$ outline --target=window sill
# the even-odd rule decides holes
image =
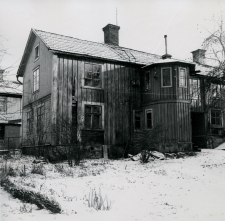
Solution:
[[[93,129],[95,128],[91,129],[89,128],[85,128],[81,130],[92,131],[100,131],[104,132],[104,129]]]
[[[38,93],[39,91],[39,89],[35,91],[34,90],[33,95]]]
[[[34,64],[38,59],[39,61],[39,57],[37,57],[34,61]]]
[[[95,87],[88,86],[84,86],[81,88],[88,89],[92,89],[101,90],[105,90],[103,88]]]

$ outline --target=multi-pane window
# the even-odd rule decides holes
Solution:
[[[162,68],[161,71],[161,86],[164,87],[171,87],[172,85],[172,81],[171,68]]]
[[[135,129],[141,129],[141,111],[135,111],[134,116],[134,125]]]
[[[99,105],[85,105],[85,127],[88,129],[102,129],[102,107]]]
[[[221,110],[211,110],[211,125],[222,126],[222,117]]]
[[[4,97],[0,97],[0,113],[5,113],[6,111],[6,98]]]
[[[38,68],[34,70],[33,75],[33,92],[35,92],[39,90],[39,68]]]
[[[150,110],[146,110],[146,114],[145,118],[146,122],[146,128],[148,129],[152,129],[153,125],[153,118],[152,109],[148,109]]]
[[[39,56],[39,46],[40,45],[36,46],[34,51],[35,55],[35,61]]]
[[[43,130],[44,124],[44,106],[41,106],[37,108],[37,130],[38,132],[42,130]]]
[[[31,132],[32,130],[32,119],[33,121],[32,111],[28,111],[27,114],[27,132]]]
[[[93,64],[89,63],[85,63],[85,71],[84,82],[84,86],[87,86],[100,88],[102,87],[101,74],[102,70],[101,69],[101,65]]]
[[[187,75],[186,68],[180,68],[179,71],[179,87],[187,87]]]
[[[150,72],[146,72],[146,90],[150,90],[151,88],[151,83]]]
[[[200,80],[198,79],[190,79],[190,93],[191,99],[200,99],[201,95],[200,97]]]

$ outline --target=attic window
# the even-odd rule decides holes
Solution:
[[[101,65],[98,65],[89,63],[85,63],[85,71],[84,82],[84,86],[85,86],[100,88],[102,87],[101,77],[102,79],[101,74],[102,70],[101,69]]]
[[[39,46],[38,44],[35,48],[35,60],[39,58]]]

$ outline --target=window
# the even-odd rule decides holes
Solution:
[[[187,75],[186,68],[180,68],[179,71],[179,87],[187,87]]]
[[[164,87],[172,87],[172,81],[171,68],[162,68],[161,73],[161,86]]]
[[[39,46],[38,44],[35,48],[35,52],[34,50],[35,56],[35,61],[38,57],[39,59]]]
[[[152,116],[153,118],[152,114],[152,110],[150,109],[151,110],[146,110],[146,118],[145,116],[146,124],[146,128],[148,129],[152,129],[153,125],[153,123]]]
[[[102,86],[101,77],[102,79],[101,74],[101,65],[98,65],[89,63],[85,63],[85,71],[84,82],[84,86],[87,86],[101,88]]]
[[[41,106],[37,108],[37,130],[38,132],[42,130],[44,126],[44,106]]]
[[[88,129],[102,129],[102,107],[99,105],[85,105],[85,127]]]
[[[6,98],[4,97],[0,97],[0,113],[5,113],[6,111]]]
[[[38,67],[35,71],[34,69],[33,76],[33,92],[35,92],[39,90],[39,69]]]
[[[28,133],[32,131],[32,119],[33,115],[32,117],[32,111],[28,111],[30,112],[27,112],[27,131]]]
[[[141,111],[135,111],[134,114],[134,127],[137,131],[137,129],[141,129]]]
[[[150,77],[150,72],[146,72],[146,80],[145,78],[146,82],[146,90],[150,90],[151,88],[151,78],[150,80],[151,75]]]
[[[221,110],[211,110],[211,125],[220,126],[222,126],[222,115]]]

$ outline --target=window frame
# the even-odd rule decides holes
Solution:
[[[141,130],[142,128],[142,110],[134,110],[133,113],[133,120],[134,130]],[[140,113],[140,128],[137,128],[136,125],[136,113]]]
[[[86,102],[88,103],[84,103],[83,107],[84,115],[84,128],[87,130],[103,130],[104,128],[104,119],[103,121],[104,115],[104,106],[102,104],[98,103],[90,102]],[[99,118],[99,123],[98,127],[95,128],[93,125],[93,120],[94,122],[93,118],[94,120],[93,116],[96,116],[97,115],[101,116]],[[101,108],[100,114],[95,113],[93,112],[93,108],[96,107],[96,106]],[[86,121],[87,120],[86,116],[89,115],[91,116],[90,121],[90,125],[92,126],[88,127],[85,125],[87,124]],[[91,107],[91,111],[88,115],[86,112],[86,107],[89,106]]]
[[[151,73],[152,72],[149,71],[145,72],[145,90],[151,90]]]
[[[27,113],[27,131],[29,134],[32,130],[33,129],[32,126],[33,115],[31,110],[30,109]]]
[[[83,83],[83,87],[88,88],[99,89],[103,89],[103,65],[98,63],[86,62],[84,62],[84,70]],[[94,79],[93,77],[95,72],[93,71],[94,67],[95,66],[99,66],[100,68],[100,75],[99,82],[100,80],[100,84],[99,88],[98,86],[94,86],[93,81],[94,83]],[[86,70],[85,66],[87,65],[91,65],[92,67],[92,76],[91,78],[87,78],[86,75]],[[85,82],[86,78],[87,80],[91,80],[92,84],[91,82],[92,85],[86,85]]]
[[[151,107],[150,109],[146,109],[145,112],[145,127],[148,131],[149,130],[153,129],[153,110]],[[148,118],[147,120],[147,114],[150,113],[151,113],[151,126],[149,129],[148,124],[148,120],[147,122]]]
[[[40,55],[40,44],[37,44],[34,49],[34,62],[39,59]],[[37,49],[37,54],[36,52]]]
[[[213,127],[223,127],[223,119],[222,110],[220,109],[211,109],[210,112],[210,125]],[[213,124],[212,121],[212,113],[213,111],[221,113],[220,114],[220,119],[219,117],[220,123],[221,124]],[[219,118],[215,116],[214,119],[215,123],[217,118],[218,119]]]
[[[43,104],[38,106],[37,107],[36,111],[37,115],[37,131],[39,130],[39,126],[40,127],[44,129],[45,123],[44,124],[45,118],[45,105]],[[38,111],[40,108],[40,112],[41,114],[38,113]],[[40,131],[44,131],[42,130],[40,129]]]
[[[170,67],[163,67],[165,68],[161,68],[161,88],[167,88],[172,87],[172,68]],[[170,71],[170,85],[166,86],[163,86],[163,70],[165,69],[169,69]]]
[[[40,85],[40,66],[39,66],[34,69],[33,70],[33,93],[35,93],[39,91]],[[35,76],[35,72],[36,74],[38,70],[38,76]],[[39,79],[38,80],[38,81],[35,80]]]
[[[183,88],[187,88],[188,84],[187,72],[187,68],[181,67],[179,67],[179,87]],[[186,81],[186,85],[182,86],[184,85],[181,85],[181,81],[182,83],[181,78],[181,70],[184,69],[185,70],[184,74],[185,72],[185,77],[183,79],[185,83]]]

